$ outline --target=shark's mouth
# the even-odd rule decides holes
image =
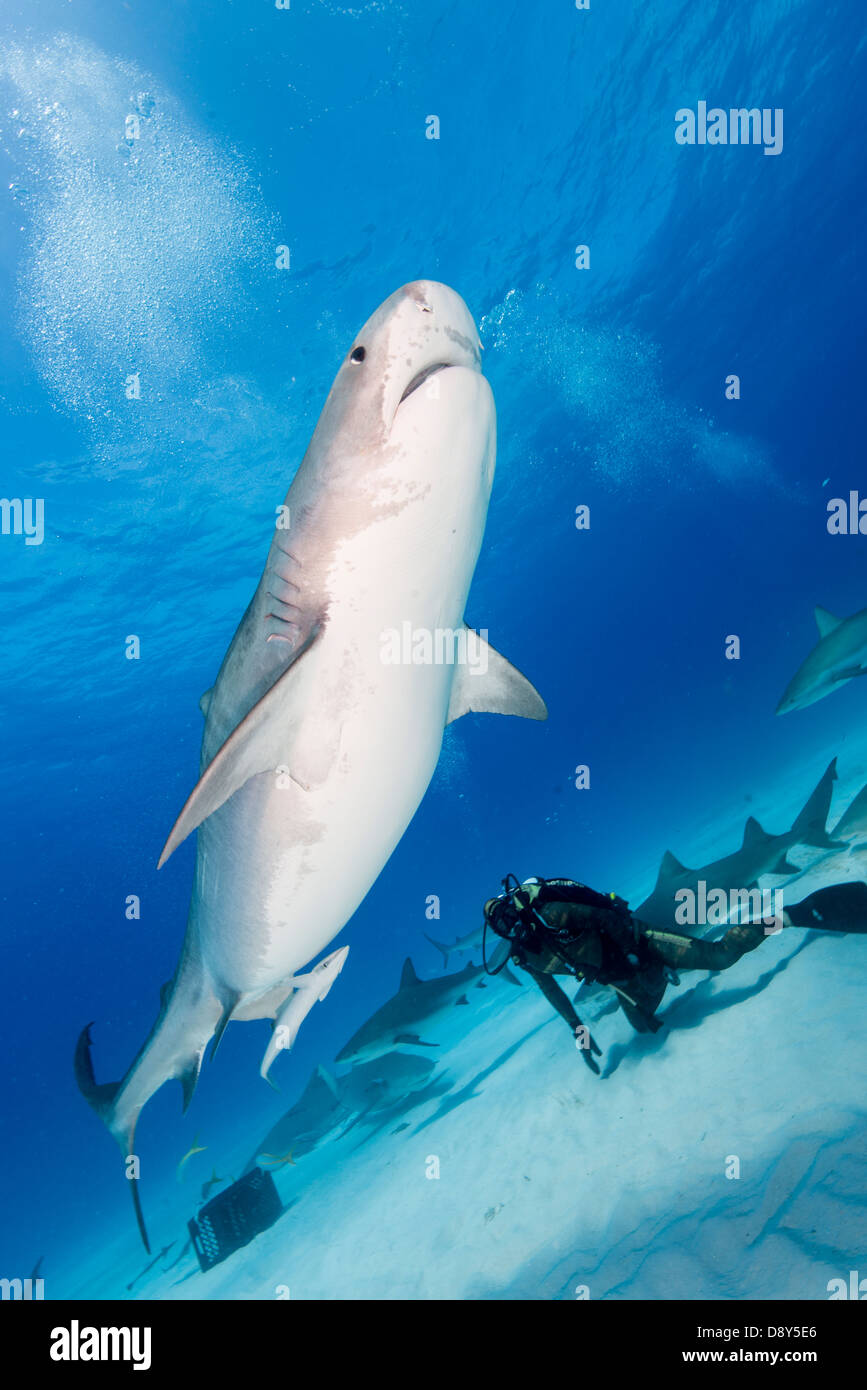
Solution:
[[[399,403],[399,405],[406,401],[410,395],[414,393],[424,382],[437,373],[447,369],[450,364],[443,362],[432,364],[421,371],[412,379],[404,391]]]

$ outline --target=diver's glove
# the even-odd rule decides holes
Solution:
[[[576,1040],[576,1046],[586,1064],[596,1076],[600,1076],[600,1068],[593,1056],[601,1057],[602,1053],[586,1026],[579,1021],[572,1033]]]

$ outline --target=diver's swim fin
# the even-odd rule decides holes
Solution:
[[[831,886],[818,890],[798,904],[785,910],[784,919],[785,925],[827,931],[867,934],[867,884],[860,882],[851,882]]]

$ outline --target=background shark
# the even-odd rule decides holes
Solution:
[[[705,881],[708,891],[720,889],[727,893],[733,889],[751,889],[763,874],[790,875],[798,872],[798,867],[787,860],[787,853],[794,845],[803,844],[831,850],[840,843],[827,835],[826,824],[836,775],[836,757],[831,762],[789,831],[781,835],[768,835],[753,816],[746,821],[741,849],[732,854],[696,869],[685,868],[668,850],[663,857],[654,891],[633,912],[637,918],[659,927],[675,927],[676,893],[684,889],[697,890],[698,882]]]
[[[189,1105],[207,1042],[233,1019],[275,1018],[293,989],[293,975],[331,942],[368,892],[413,817],[437,764],[445,725],[472,709],[545,719],[545,704],[529,682],[479,637],[483,663],[383,664],[383,633],[403,630],[464,630],[463,614],[483,535],[495,464],[496,434],[493,396],[480,370],[480,337],[463,299],[445,285],[418,280],[393,293],[368,320],[346,354],[279,515],[263,576],[202,706],[205,719],[199,778],[166,842],[160,865],[193,829],[199,828],[194,885],[182,953],[153,1030],[121,1083],[96,1085],[87,1028],[79,1039],[75,1062],[78,1085],[128,1155],[141,1107],[167,1079],[178,1078]]]
[[[867,609],[863,609],[848,618],[839,619],[820,606],[814,610],[820,637],[818,642],[789,683],[777,707],[776,713],[780,715],[793,710],[805,708],[828,695],[855,677],[867,673]]]
[[[833,834],[835,841],[848,840],[854,841],[867,835],[867,785],[865,785],[853,799],[833,829]]]
[[[394,1109],[411,1094],[425,1092],[438,1061],[427,1056],[394,1051],[372,1061],[353,1066],[346,1075],[335,1077],[322,1065],[313,1072],[301,1097],[272,1127],[251,1156],[246,1166],[251,1168],[263,1152],[291,1150],[295,1158],[309,1153],[348,1120],[350,1127],[364,1116]]]
[[[454,954],[472,954],[481,949],[484,928],[482,924],[462,936],[457,937],[451,944],[442,943],[425,933],[425,938],[442,954],[444,968],[448,966],[449,957]]]
[[[470,1005],[468,991],[487,988],[488,981],[484,967],[469,964],[459,972],[422,981],[418,976],[409,957],[404,964],[398,991],[368,1019],[336,1056],[336,1062],[359,1062],[379,1057],[402,1045],[412,1045],[426,1047],[439,1046],[444,1024],[450,1025],[454,1007]],[[520,983],[506,966],[499,974],[515,986]]]

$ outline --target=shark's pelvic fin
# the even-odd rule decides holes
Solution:
[[[446,722],[450,723],[470,712],[486,712],[512,715],[538,720],[547,720],[547,709],[542,698],[533,686],[521,673],[478,634],[470,632],[469,643],[476,649],[480,664],[485,666],[484,675],[469,665],[457,665],[455,672]]]
[[[817,605],[814,610],[814,614],[820,636],[822,639],[840,625],[841,620],[827,610]]]
[[[395,1034],[394,1041],[395,1044],[403,1044],[429,1048],[440,1047],[439,1043],[423,1041],[418,1034],[408,1033]]]
[[[202,714],[206,719],[208,713],[213,695],[213,687],[204,692],[198,703]]]
[[[222,1014],[214,1032],[210,1056],[210,1060],[213,1061],[220,1042],[239,1002],[240,994],[235,994],[224,1001]]]
[[[771,871],[775,875],[789,874],[798,872],[798,866],[791,863],[784,853]]]
[[[287,732],[295,723],[294,696],[297,668],[302,657],[314,642],[319,630],[317,626],[294,657],[291,664],[228,737],[202,775],[185,803],[162,851],[157,868],[161,867],[182,841],[254,775],[277,768],[284,756]]]
[[[244,1022],[265,1019],[276,1020],[285,1002],[294,990],[294,980],[291,976],[263,994],[251,999],[241,999],[233,1010],[232,1021]]]
[[[204,1049],[192,1058],[185,1069],[178,1077],[182,1087],[183,1097],[183,1114],[187,1113],[194,1094],[201,1069]]]
[[[336,1100],[340,1099],[338,1087],[334,1078],[322,1064],[319,1064],[314,1074],[327,1086]]]

